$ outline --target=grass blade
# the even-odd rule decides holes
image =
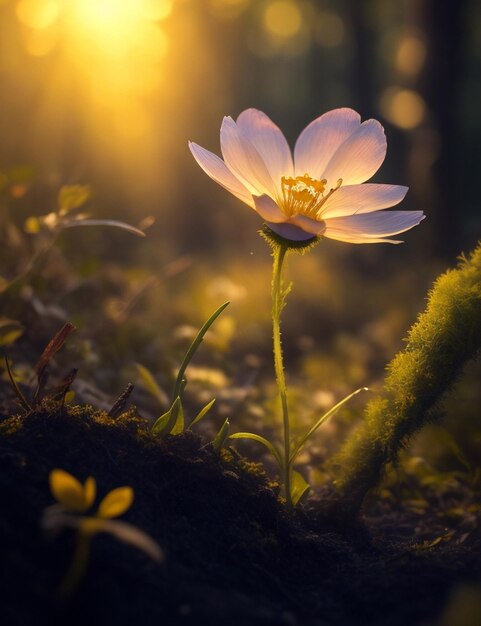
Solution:
[[[169,401],[167,394],[163,391],[157,383],[153,375],[148,368],[138,363],[134,364],[141,378],[143,385],[148,392],[154,397],[158,400],[161,405],[165,406]]]
[[[184,375],[188,365],[193,357],[199,346],[203,340],[204,336],[217,318],[230,303],[231,302],[225,302],[211,315],[201,328],[188,349],[181,364],[175,383],[172,396],[172,400],[180,396],[185,386]]]
[[[75,326],[68,322],[63,325],[63,326],[51,340],[44,350],[37,364],[35,369],[38,376],[40,378],[42,373],[52,357],[60,350],[71,333],[76,330]]]
[[[214,399],[210,401],[207,405],[204,406],[191,423],[189,427],[189,428],[193,426],[194,424],[198,422],[209,412],[216,400],[215,397]]]
[[[104,226],[115,227],[129,232],[140,237],[146,237],[145,233],[139,229],[129,224],[115,220],[101,219],[75,219],[77,220],[66,221],[62,221],[60,225],[61,230],[62,229],[89,226]]]
[[[328,411],[321,416],[317,421],[297,443],[295,446],[293,451],[290,456],[289,462],[292,463],[303,446],[313,433],[328,419],[332,416],[346,403],[353,397],[362,391],[368,391],[369,388],[363,387],[356,390],[347,396],[335,405]]]
[[[264,445],[271,453],[274,457],[278,463],[281,468],[283,465],[281,454],[273,444],[265,438],[259,435],[251,433],[245,432],[241,432],[239,433],[235,433],[229,436],[232,439],[248,439],[256,441]]]
[[[229,435],[229,431],[230,425],[227,417],[212,443],[214,449],[218,451],[221,449]]]

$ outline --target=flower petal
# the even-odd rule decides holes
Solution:
[[[306,241],[313,238],[315,235],[307,232],[301,228],[291,223],[273,223],[267,222],[267,225],[272,231],[285,239],[293,241]]]
[[[343,142],[331,158],[322,174],[322,178],[326,178],[328,182],[328,187],[334,187],[338,179],[342,179],[345,186],[364,182],[373,176],[379,168],[384,160],[386,153],[387,145],[383,127],[378,121],[372,119],[366,121],[349,137]]]
[[[331,232],[328,234],[324,233],[324,237],[325,236],[331,239],[341,241],[346,243],[361,244],[385,243],[396,244],[400,244],[405,242],[402,240],[397,240],[386,238],[370,238],[362,236],[348,236],[343,233],[342,234],[338,234]]]
[[[320,178],[326,166],[340,145],[360,127],[360,115],[350,108],[340,108],[328,112],[322,115],[309,124],[300,134],[295,146],[294,156],[296,175],[303,175],[307,173],[314,178]]]
[[[276,187],[269,173],[266,165],[256,149],[236,124],[230,117],[225,117],[222,124],[220,134],[221,148],[225,163],[231,171],[246,187],[253,195],[260,195],[267,193],[272,196],[275,196]]]
[[[323,236],[330,238],[353,243],[376,243],[385,241],[383,238],[403,232],[412,228],[420,223],[425,217],[422,211],[378,211],[378,212],[334,218],[326,220],[326,229]]]
[[[293,176],[293,163],[290,148],[282,132],[276,124],[263,112],[253,108],[249,108],[241,113],[237,119],[237,125],[246,137],[255,148],[263,160],[273,180],[280,188],[282,176]]]
[[[408,191],[408,187],[395,185],[373,184],[368,184],[342,186],[327,200],[321,211],[322,219],[327,219],[358,214],[369,213],[393,206],[402,201]]]
[[[253,197],[255,204],[255,209],[264,220],[275,223],[280,223],[285,222],[287,218],[280,208],[270,197],[265,194],[261,196],[255,196]]]
[[[253,208],[254,205],[252,197],[248,190],[245,187],[234,175],[222,160],[216,155],[195,143],[189,142],[189,148],[198,164],[206,173],[210,177],[216,182],[226,189],[235,196]]]
[[[291,223],[301,228],[308,233],[318,236],[323,234],[326,228],[326,223],[323,221],[316,220],[304,215],[298,215],[290,220],[290,224]]]

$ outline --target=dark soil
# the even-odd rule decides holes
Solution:
[[[479,581],[481,576],[480,541],[471,536],[462,544],[442,543],[422,550],[406,533],[396,534],[392,518],[383,533],[382,519],[373,526],[356,522],[350,527],[321,526],[317,516],[303,510],[288,514],[260,468],[226,450],[219,454],[191,433],[158,441],[150,434],[147,424],[132,411],[114,419],[86,407],[45,410],[26,417],[4,417],[0,427],[0,559],[0,623],[4,626],[39,626],[61,624],[133,626],[190,624],[262,626],[372,625],[393,626],[437,624],[451,591],[461,583]],[[55,592],[70,563],[74,547],[74,531],[68,530],[53,538],[45,536],[40,526],[43,509],[54,502],[48,488],[49,471],[61,467],[83,481],[89,475],[96,477],[100,498],[115,486],[130,485],[135,489],[135,503],[123,518],[152,535],[166,552],[165,563],[157,565],[141,552],[103,533],[94,538],[88,572],[72,599],[62,603]]]

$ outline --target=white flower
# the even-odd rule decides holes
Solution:
[[[385,238],[403,232],[417,225],[424,217],[423,211],[382,211],[399,203],[407,193],[407,187],[397,185],[365,184],[376,172],[384,161],[387,145],[383,128],[379,122],[373,119],[361,123],[359,114],[348,108],[335,109],[317,118],[304,129],[297,140],[293,157],[283,133],[263,112],[252,108],[241,112],[236,122],[230,117],[225,117],[220,130],[220,140],[223,160],[195,143],[189,142],[191,152],[202,169],[214,180],[257,212],[274,232],[289,240],[301,241],[320,236],[352,243],[402,242]]]

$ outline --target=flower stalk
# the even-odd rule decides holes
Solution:
[[[283,289],[282,276],[282,272],[284,261],[288,251],[288,247],[286,243],[279,243],[272,241],[273,257],[272,304],[273,344],[274,366],[279,395],[281,403],[283,422],[284,453],[282,466],[281,470],[283,474],[286,501],[289,508],[292,508],[291,489],[290,437],[290,431],[287,396],[287,387],[286,387],[281,336],[281,317],[282,311],[285,305],[285,299],[290,288]]]
[[[79,586],[85,576],[90,557],[91,536],[78,532],[76,538],[75,552],[68,570],[58,589],[58,595],[62,600],[66,600],[70,598]]]
[[[298,455],[311,436],[317,431],[324,422],[332,416],[353,397],[367,388],[358,389],[344,398],[317,419],[307,431],[294,441],[291,438],[286,385],[281,336],[281,316],[285,303],[286,298],[292,286],[283,287],[282,274],[287,253],[291,250],[303,254],[307,252],[318,243],[319,239],[315,237],[305,241],[291,241],[279,236],[266,225],[259,233],[271,247],[273,259],[273,270],[271,290],[272,298],[273,351],[275,375],[281,404],[283,423],[283,443],[281,447],[258,434],[246,432],[240,432],[229,435],[229,439],[248,439],[253,440],[265,446],[274,457],[278,465],[287,507],[292,510],[309,491],[310,486],[301,474],[293,469]]]

